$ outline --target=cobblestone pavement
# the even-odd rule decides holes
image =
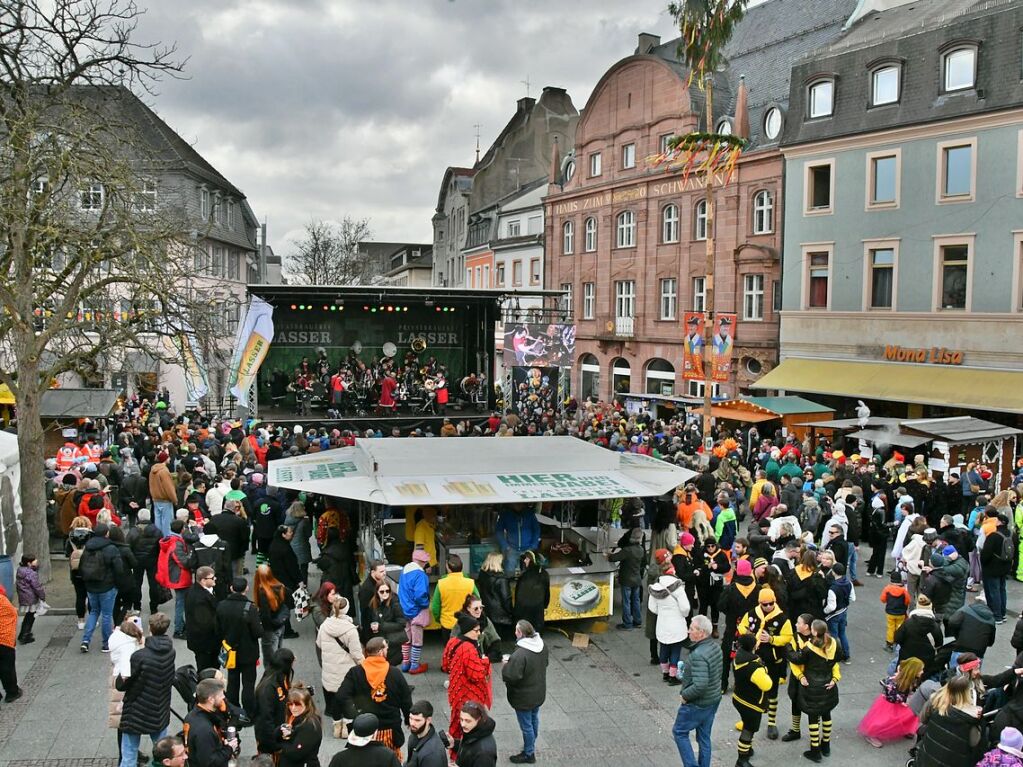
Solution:
[[[649,665],[647,642],[642,631],[616,631],[613,618],[607,631],[592,634],[588,649],[574,648],[568,636],[553,628],[543,635],[551,650],[547,702],[541,710],[541,733],[537,746],[538,763],[555,767],[574,765],[678,765],[680,761],[670,733],[678,703],[677,690],[662,684],[658,668]],[[14,704],[0,704],[0,767],[107,767],[116,763],[116,737],[107,727],[108,658],[97,651],[81,656],[74,617],[46,616],[36,622],[36,643],[18,648],[18,670],[26,695]],[[883,647],[884,616],[878,597],[886,580],[870,578],[858,592],[849,627],[853,662],[842,667],[841,702],[835,713],[833,753],[839,760],[856,759],[859,767],[897,767],[905,763],[908,742],[873,749],[856,734],[856,725],[878,692],[878,682],[890,657]],[[446,698],[439,666],[439,638],[427,638],[426,659],[431,665],[429,673],[409,679],[416,687],[412,697],[431,699],[438,711],[437,726],[447,726]],[[500,764],[521,748],[521,740],[499,674],[495,673],[494,694]],[[735,713],[729,698],[723,699],[714,729],[714,765],[731,765],[735,762]],[[321,688],[315,659],[312,622],[298,623],[299,638],[285,643],[296,652],[296,676]],[[799,763],[804,744],[767,741],[762,730],[755,743],[757,767]],[[996,671],[1010,662],[1014,654],[1009,645],[1013,620],[999,628],[998,640],[985,660],[985,671]],[[344,743],[331,739],[328,728],[320,756],[323,767]],[[1023,597],[1023,584],[1009,583],[1010,606],[1015,608]],[[183,641],[175,640],[179,665],[193,660]],[[783,690],[779,714],[782,729],[787,726],[789,707]],[[254,750],[251,735],[245,734],[244,754]],[[174,709],[183,714],[183,703],[174,693]]]

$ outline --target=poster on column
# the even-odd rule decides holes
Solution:
[[[720,313],[715,316],[713,332],[713,380],[728,382],[731,372],[734,343],[734,337],[737,315]]]
[[[703,333],[704,314],[700,312],[685,312],[684,317],[685,333],[683,355],[683,380],[705,380],[703,365],[704,348]]]

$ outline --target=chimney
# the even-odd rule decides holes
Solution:
[[[745,83],[744,76],[741,76],[736,99],[733,130],[734,135],[746,139],[750,139],[750,128],[748,108],[748,92]]]
[[[536,100],[531,97],[522,97],[517,102],[517,112],[525,112],[530,111],[534,107]]]
[[[638,38],[638,45],[636,51],[636,55],[644,55],[649,53],[654,48],[660,45],[660,36],[648,33],[639,33]]]
[[[560,180],[560,167],[561,161],[559,147],[559,140],[557,135],[555,135],[552,147],[550,171],[549,174],[549,185],[561,185]]]

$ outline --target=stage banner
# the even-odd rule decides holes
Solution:
[[[704,354],[703,328],[704,318],[703,312],[684,312],[684,320],[685,334],[683,353],[683,380],[706,380],[703,368],[704,362],[703,358]]]
[[[162,343],[168,357],[173,357],[183,369],[188,401],[197,402],[209,393],[208,373],[202,350],[191,324],[185,320],[177,317],[165,321]]]
[[[571,367],[574,360],[576,328],[574,324],[547,323],[519,323],[506,323],[504,337],[503,360],[505,366]]]
[[[242,407],[249,407],[249,389],[269,349],[274,336],[273,315],[273,306],[257,296],[252,296],[244,320],[240,325],[230,370],[229,389]]]
[[[734,330],[736,326],[737,314],[718,313],[715,317],[713,332],[713,381],[728,381],[731,372],[734,343]]]

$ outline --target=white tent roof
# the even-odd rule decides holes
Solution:
[[[445,438],[358,439],[355,446],[273,461],[268,465],[268,485],[389,505],[444,505],[559,500],[574,500],[657,495],[670,491],[696,475],[691,471],[648,456],[611,451],[572,437],[469,437]]]
[[[17,465],[20,461],[20,456],[17,435],[6,431],[0,430],[0,463],[8,466]]]

